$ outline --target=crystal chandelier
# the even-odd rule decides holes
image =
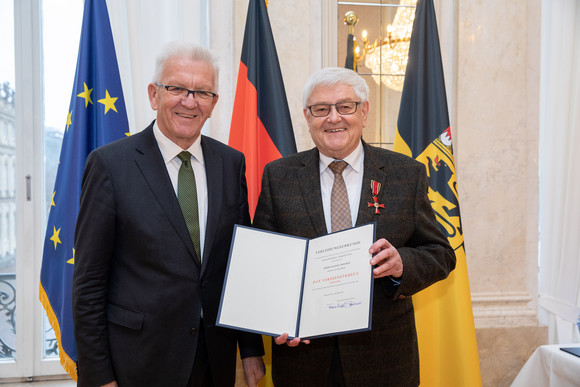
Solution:
[[[373,78],[378,85],[381,81],[386,87],[396,91],[402,91],[408,56],[409,47],[415,13],[415,8],[417,0],[401,0],[392,23],[385,28],[385,37],[381,40],[377,39],[374,43],[369,43],[366,30],[362,30],[362,48],[358,46],[355,38],[354,41],[354,62],[361,62],[364,58],[364,63],[367,68],[371,69]],[[354,12],[350,11],[345,14],[345,22],[349,27],[349,33],[354,33],[354,26],[359,21],[357,16]]]

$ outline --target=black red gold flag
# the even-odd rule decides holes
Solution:
[[[247,16],[231,124],[229,139],[229,145],[245,154],[246,162],[246,174],[250,212],[252,219],[259,195],[263,168],[268,162],[296,152],[296,145],[283,81],[266,5],[265,0],[250,0]]]

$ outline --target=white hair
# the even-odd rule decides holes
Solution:
[[[332,86],[336,84],[343,84],[351,86],[358,98],[360,98],[361,102],[365,102],[368,100],[369,88],[366,82],[362,77],[352,70],[345,68],[333,67],[329,67],[318,70],[312,74],[306,83],[303,90],[303,107],[307,109],[307,102],[315,88],[319,86]]]
[[[179,57],[184,57],[194,60],[206,62],[212,66],[214,71],[214,88],[213,92],[218,92],[219,69],[216,58],[210,50],[201,46],[189,43],[181,42],[171,42],[166,45],[156,60],[156,64],[152,82],[159,82],[165,66],[169,59]]]

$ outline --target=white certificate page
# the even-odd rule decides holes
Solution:
[[[301,288],[307,243],[308,239],[294,237],[236,225],[230,255],[218,318],[218,325],[274,336],[278,336],[283,333],[295,334],[297,326]]]
[[[372,267],[369,262],[372,256],[368,251],[374,240],[374,223],[345,230],[314,239],[309,242],[304,285],[299,334],[303,338],[365,330],[371,329],[372,292],[373,280]]]

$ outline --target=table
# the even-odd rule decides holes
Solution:
[[[562,347],[580,347],[580,343],[570,344],[544,345],[537,348],[520,371],[513,383],[511,387],[528,387],[533,386],[544,387],[576,387],[580,386],[580,357],[575,356],[561,350]]]

